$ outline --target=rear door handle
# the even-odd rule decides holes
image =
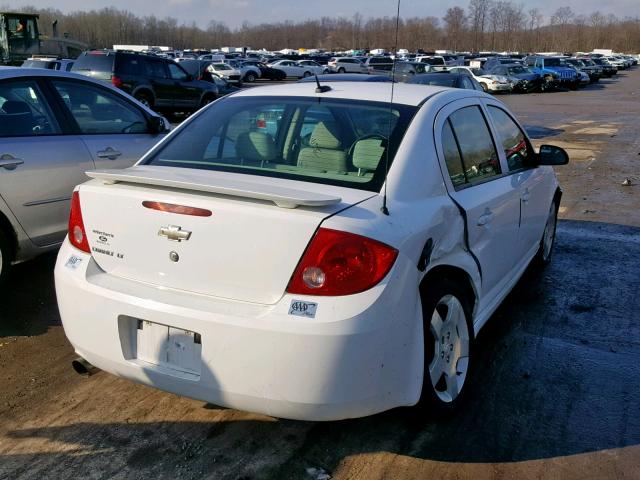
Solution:
[[[487,208],[483,214],[478,218],[477,225],[480,226],[485,226],[491,222],[493,218],[493,214],[489,208]]]
[[[17,166],[18,166],[24,163],[23,160],[15,157],[10,154],[4,154],[0,156],[0,167],[9,170],[15,170]]]
[[[122,153],[122,152],[117,151],[111,147],[107,147],[106,149],[97,152],[97,157],[100,158],[106,158],[111,160],[115,160],[116,159],[123,154]]]

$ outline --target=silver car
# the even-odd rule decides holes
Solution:
[[[56,248],[66,236],[71,196],[74,186],[88,180],[85,171],[100,168],[124,168],[132,165],[170,130],[169,122],[118,89],[77,74],[49,70],[0,67],[0,283],[5,279],[10,265]]]

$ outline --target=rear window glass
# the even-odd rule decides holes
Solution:
[[[456,84],[456,77],[447,75],[437,74],[433,76],[430,75],[426,78],[414,77],[414,80],[410,83],[416,83],[426,85],[440,86],[445,87],[449,87],[453,88]]]
[[[161,150],[148,160],[146,164],[240,173],[321,183],[373,191],[379,191],[384,181],[387,157],[390,166],[400,142],[417,108],[411,106],[349,100],[323,99],[296,97],[231,97],[220,101],[199,115]]]
[[[22,67],[27,68],[43,68],[47,69],[52,68],[54,62],[41,60],[27,60],[23,62]]]
[[[113,71],[113,66],[115,55],[109,55],[101,53],[95,54],[90,53],[80,56],[75,62],[71,71],[79,71],[111,72]]]

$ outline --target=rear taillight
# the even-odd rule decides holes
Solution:
[[[115,75],[111,77],[111,84],[118,88],[122,87],[123,83],[121,78]]]
[[[90,249],[86,235],[85,229],[82,216],[79,193],[78,191],[74,191],[72,196],[70,218],[69,216],[68,233],[69,240],[73,246],[87,253],[90,253]]]
[[[320,228],[315,235],[299,262],[287,288],[287,292],[293,294],[335,296],[355,294],[370,289],[381,281],[389,272],[397,257],[398,251],[390,246],[366,237],[342,231]]]

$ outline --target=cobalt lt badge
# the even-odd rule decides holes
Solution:
[[[179,256],[177,252],[173,251],[171,251],[169,255],[170,260],[173,262],[178,262],[179,260]]]

